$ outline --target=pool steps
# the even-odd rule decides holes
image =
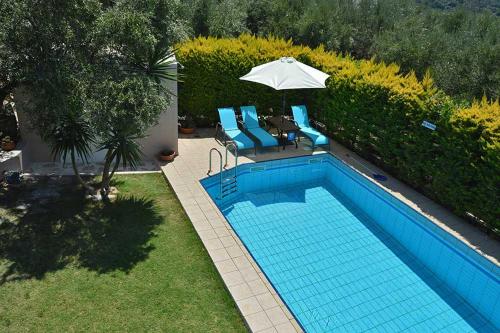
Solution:
[[[238,155],[238,151],[237,147],[233,142],[229,142],[225,148],[225,163],[222,167],[222,155],[220,151],[216,148],[212,148],[209,153],[209,169],[207,173],[208,177],[212,171],[212,152],[216,152],[219,157],[220,166],[219,167],[219,195],[218,199],[222,199],[233,193],[238,191],[237,181]],[[228,162],[228,152],[232,146],[234,150],[234,154],[235,158],[234,166],[231,170],[227,170]],[[226,177],[223,180],[223,170],[226,170],[226,172],[232,172],[232,176]]]

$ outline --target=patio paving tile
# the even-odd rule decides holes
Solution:
[[[206,247],[208,250],[212,250],[224,248],[224,247],[221,241],[217,238],[215,239],[211,239],[207,240],[204,242]]]
[[[240,270],[249,269],[253,268],[249,260],[243,255],[241,255],[241,256],[233,258],[233,262],[234,261],[236,265]],[[239,246],[236,247],[240,248]],[[243,251],[240,252],[243,253]]]
[[[236,245],[226,248],[226,249],[231,257],[231,258],[235,258],[240,257],[245,255],[240,247],[241,246]]]
[[[269,319],[264,311],[262,311],[257,313],[246,316],[245,317],[250,328],[252,330],[255,332],[259,332],[269,328],[274,327],[272,323]]]
[[[255,295],[257,295],[265,293],[269,293],[269,290],[263,282],[259,279],[254,279],[256,280],[249,281],[248,284]]]
[[[226,259],[228,260],[219,261],[215,263],[216,266],[221,274],[230,272],[237,271],[237,267],[236,266],[231,259]]]
[[[227,248],[228,247],[237,246],[237,244],[234,238],[230,235],[229,236],[225,236],[220,238],[221,243],[222,241],[223,246]]]
[[[278,306],[278,302],[276,300],[274,296],[269,293],[265,293],[263,294],[257,295],[256,297],[260,304],[263,308],[265,310]]]
[[[276,333],[279,332],[275,329],[277,328],[272,327],[271,328],[259,331],[259,333]]]
[[[239,285],[245,282],[242,275],[239,270],[238,270],[231,272],[222,274],[222,278],[224,279],[226,285],[229,287],[236,285]]]
[[[288,317],[287,317],[280,306],[269,309],[265,311],[268,317],[274,325],[276,325],[286,323],[289,321]]]
[[[230,259],[230,257],[226,250],[222,248],[222,249],[211,250],[208,251],[214,262],[216,262]]]
[[[246,283],[243,283],[238,285],[228,286],[228,288],[235,301],[237,301],[248,298],[254,296],[250,288]]]
[[[294,333],[298,332],[292,324],[288,322],[287,322],[275,326],[276,331],[279,333]]]
[[[219,237],[213,229],[207,229],[209,230],[199,231],[198,234],[202,240],[206,240],[215,239],[219,238]]]
[[[256,297],[252,296],[252,297],[237,301],[237,303],[238,307],[243,315],[248,315],[259,312],[262,312],[263,310],[256,298]]]
[[[246,282],[249,282],[255,280],[260,279],[260,278],[258,274],[253,267],[247,267],[249,268],[245,268],[241,269],[239,268]]]

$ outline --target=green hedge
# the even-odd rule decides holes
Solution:
[[[294,91],[286,94],[289,104],[306,103],[313,116],[326,124],[329,135],[416,189],[451,209],[459,215],[465,216],[469,213],[486,223],[488,227],[498,233],[500,228],[500,143],[499,136],[500,108],[498,102],[481,101],[464,108],[457,107],[450,98],[434,87],[432,79],[428,74],[421,82],[413,74],[401,75],[396,65],[387,65],[369,60],[357,61],[318,49],[292,45],[291,41],[272,38],[265,39],[244,35],[233,39],[198,38],[178,45],[177,58],[184,67],[179,93],[179,107],[182,114],[191,113],[199,126],[213,125],[218,119],[216,108],[224,106],[256,105],[260,114],[268,114],[270,107],[280,111],[281,94],[263,85],[238,80],[254,66],[285,56],[291,56],[332,75],[327,82],[327,89]],[[432,131],[421,126],[423,119],[437,124],[437,131]]]

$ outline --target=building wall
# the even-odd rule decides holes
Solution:
[[[157,124],[147,131],[147,136],[139,141],[143,151],[145,160],[153,160],[162,149],[171,149],[177,151],[178,147],[177,139],[178,137],[178,123],[177,119],[178,113],[178,106],[177,93],[178,91],[177,82],[166,81],[165,85],[172,93],[171,102],[167,110],[162,113]],[[21,144],[21,148],[23,152],[23,163],[25,169],[29,168],[32,163],[49,162],[54,161],[48,146],[31,127],[26,115],[22,110],[27,108],[31,102],[28,93],[21,87],[16,92],[16,107],[18,115],[20,132],[22,140]],[[91,158],[91,162],[103,162],[105,151],[99,151],[94,153]],[[172,71],[177,72],[177,65],[172,67]],[[0,164],[0,170],[6,170],[4,166]]]

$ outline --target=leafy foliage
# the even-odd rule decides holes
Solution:
[[[29,113],[33,125],[45,140],[52,144],[54,153],[65,157],[69,152],[77,177],[78,173],[74,161],[74,153],[85,159],[90,153],[90,145],[95,142],[108,150],[103,176],[104,183],[108,183],[113,173],[110,167],[113,160],[119,158],[122,163],[134,166],[139,157],[138,146],[132,141],[145,135],[146,130],[156,122],[161,112],[167,109],[170,97],[163,83],[168,79],[175,80],[169,69],[173,61],[169,44],[187,35],[173,26],[183,21],[178,17],[179,0],[153,0],[139,3],[131,0],[122,0],[104,3],[98,0],[43,1],[43,5],[37,0],[16,0],[0,4],[0,57],[5,58],[12,68],[0,78],[3,90],[11,90],[16,86],[24,86],[34,98]],[[4,16],[4,10],[10,14]]]
[[[484,94],[493,99],[500,96],[499,40],[500,30],[500,17],[482,8],[490,8],[495,12],[490,0],[461,1],[453,0],[433,0],[417,2],[413,0],[342,0],[338,1],[324,0],[252,0],[245,2],[238,0],[185,0],[182,5],[189,9],[191,25],[194,36],[234,37],[241,33],[248,32],[263,37],[271,35],[293,40],[297,44],[307,45],[314,48],[323,45],[328,50],[351,55],[357,59],[374,57],[381,61],[398,63],[406,74],[413,71],[420,79],[430,67],[438,86],[450,95],[465,99],[480,98]]]
[[[91,154],[91,145],[94,139],[94,135],[93,130],[89,122],[81,115],[73,113],[68,113],[61,116],[61,118],[53,125],[52,132],[50,136],[51,140],[52,152],[54,156],[61,156],[64,162],[66,161],[68,155],[75,155],[86,162]]]
[[[376,58],[389,62],[396,62],[401,65],[402,70],[407,72],[413,70],[420,75],[430,68],[438,86],[451,95],[462,98],[480,97],[484,94],[493,98],[500,97],[500,45],[498,37],[500,33],[500,18],[487,13],[473,15],[461,9],[449,12],[430,12],[424,15],[416,16],[397,22],[394,30],[385,32],[379,35],[374,39],[373,52]]]
[[[500,229],[500,213],[498,204],[500,167],[499,118],[500,108],[498,102],[489,102],[485,99],[470,106],[457,105],[436,86],[429,72],[419,81],[414,73],[400,74],[398,65],[379,63],[373,60],[358,61],[326,51],[322,48],[313,49],[303,46],[295,46],[292,42],[274,38],[265,39],[244,35],[236,39],[199,38],[178,45],[177,59],[185,66],[185,78],[180,88],[179,106],[197,118],[198,124],[213,124],[217,119],[216,107],[256,104],[260,114],[269,114],[269,107],[280,110],[280,94],[268,87],[239,80],[240,76],[246,74],[252,67],[283,56],[292,56],[332,75],[325,90],[294,91],[289,94],[289,103],[307,103],[312,116],[326,124],[328,133],[337,140],[425,194],[452,209],[458,214],[464,215],[468,212],[485,221],[491,229]],[[432,131],[421,126],[423,119],[435,123],[438,130]]]
[[[454,9],[458,7],[464,7],[475,11],[490,10],[497,15],[500,15],[500,3],[495,0],[417,0],[417,2],[425,4],[432,7],[441,9],[445,10],[449,10]]]

